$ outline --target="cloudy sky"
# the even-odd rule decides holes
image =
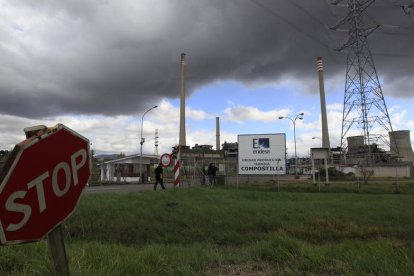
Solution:
[[[347,7],[330,5],[327,0],[141,0],[70,0],[64,1],[42,0],[1,0],[0,16],[0,149],[10,149],[25,137],[22,128],[39,124],[52,125],[63,123],[89,138],[96,153],[138,153],[142,114],[154,105],[159,105],[145,116],[143,132],[146,139],[143,153],[154,153],[155,128],[159,133],[159,152],[166,152],[178,142],[179,116],[179,69],[180,53],[187,53],[187,144],[193,147],[194,143],[215,145],[215,117],[221,117],[221,141],[236,142],[238,134],[263,133],[286,133],[288,154],[293,154],[293,129],[290,120],[278,120],[279,115],[294,117],[301,112],[305,113],[304,120],[297,123],[297,145],[299,155],[307,155],[310,147],[320,146],[320,110],[316,58],[321,55],[324,59],[326,96],[331,146],[339,146],[346,67],[346,52],[333,51],[347,41],[346,30],[333,31],[328,29],[346,16]],[[414,2],[409,0],[377,0],[367,11],[366,26],[381,24],[380,28],[368,37],[394,130],[414,128],[414,77],[414,14],[405,13],[400,6]]]

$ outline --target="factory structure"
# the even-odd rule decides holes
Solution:
[[[347,58],[344,99],[340,153],[342,167],[351,165],[373,171],[375,176],[412,176],[413,153],[411,143],[409,130],[394,131],[384,96],[368,41],[368,37],[376,28],[365,26],[364,20],[367,15],[367,10],[374,1],[368,1],[364,3],[348,0],[348,11],[345,17],[330,29],[337,30],[341,27],[348,28],[348,41],[335,50],[339,51],[347,50]]]
[[[334,167],[338,170],[347,173],[351,172],[358,176],[367,170],[372,171],[372,177],[413,177],[413,169],[414,157],[409,130],[392,130],[391,124],[383,96],[378,100],[371,97],[364,100],[360,98],[370,95],[373,89],[382,94],[379,85],[375,83],[378,78],[374,78],[374,86],[367,92],[362,91],[356,96],[355,91],[372,84],[360,84],[350,92],[345,90],[344,114],[342,128],[341,147],[331,148],[329,136],[326,108],[322,57],[317,57],[317,66],[320,94],[322,148],[310,148],[310,158],[300,158],[297,167],[286,156],[286,173],[310,174],[315,171],[314,166],[322,163],[327,167]],[[205,181],[206,169],[209,163],[213,163],[219,168],[219,174],[228,176],[238,174],[237,170],[238,144],[234,142],[221,144],[220,137],[220,118],[216,116],[216,144],[214,149],[212,145],[195,145],[191,148],[186,142],[185,111],[185,77],[186,55],[182,52],[180,63],[180,110],[179,143],[180,149],[179,158],[181,163],[180,170],[181,175],[196,177]],[[153,174],[152,168],[159,162],[159,155],[155,154],[142,156],[134,155],[104,162],[100,165],[102,182],[139,182],[140,175],[145,178],[144,182],[150,181]],[[374,135],[370,133],[372,124],[370,120],[371,116],[383,119],[381,123],[388,132],[388,137],[381,135]],[[385,114],[371,114],[363,107],[369,99],[373,105],[380,106],[380,112],[385,110]],[[353,127],[354,122],[357,129],[362,129],[362,135],[347,135]],[[360,108],[362,112],[352,112],[351,108],[356,106]],[[140,161],[144,167],[143,172],[138,171]],[[359,97],[350,104],[346,103],[353,97]],[[158,131],[156,131],[156,149],[158,145]],[[347,118],[350,112],[358,117]],[[347,69],[348,74],[353,70]],[[376,76],[375,67],[373,76]],[[354,68],[354,71],[362,71]]]
[[[384,98],[379,99],[374,99],[369,95],[372,91],[365,93],[364,89],[369,84],[359,83],[358,87],[353,87],[352,93],[345,91],[345,95],[342,128],[341,146],[336,148],[330,148],[326,109],[323,73],[324,72],[322,57],[317,57],[317,67],[319,79],[322,129],[322,148],[327,149],[327,162],[338,170],[346,173],[352,172],[357,175],[361,173],[361,170],[368,170],[373,172],[373,176],[382,177],[392,177],[397,175],[400,177],[409,177],[413,175],[413,168],[414,156],[411,144],[410,134],[410,130],[388,131],[388,138],[383,135],[374,135],[370,132],[373,123],[367,119],[375,116],[376,120],[384,119],[379,123],[387,130],[392,129],[391,123],[388,113],[379,115],[378,112],[374,114],[369,115],[365,107],[368,99],[362,100],[360,98],[369,97],[372,105],[381,106],[381,113],[387,110]],[[362,135],[346,136],[344,134],[348,133],[354,122],[356,126],[354,131],[362,130]],[[353,117],[349,118],[353,108],[359,108],[358,112],[353,112]],[[379,85],[374,85],[377,90],[382,93]],[[352,69],[347,69],[347,81],[349,78],[348,74]],[[346,85],[348,89],[356,83]],[[354,70],[360,72],[365,70]],[[358,99],[353,99],[353,97],[358,97]],[[307,166],[302,166],[302,170]],[[365,78],[357,78],[361,80]],[[358,95],[355,91],[359,91]],[[384,149],[388,146],[388,150]]]
[[[368,171],[372,171],[372,176],[385,177],[409,177],[413,175],[413,167],[414,157],[409,130],[394,130],[392,124],[368,42],[368,36],[374,29],[363,26],[367,8],[371,5],[373,1],[368,1],[363,4],[350,0],[347,15],[330,29],[336,30],[344,26],[349,29],[348,34],[348,41],[337,49],[338,51],[347,50],[347,58],[341,138],[341,145],[335,148],[331,148],[329,136],[324,83],[324,70],[322,57],[318,57],[316,62],[319,82],[321,117],[321,136],[322,144],[321,148],[311,148],[309,162],[298,162],[297,157],[294,166],[286,166],[286,168],[294,168],[294,172],[305,173],[315,171],[315,164],[322,163],[327,167],[333,167],[345,173],[352,172],[357,175]],[[180,146],[189,149],[185,143],[185,54],[181,54],[180,131]],[[224,158],[228,160],[237,156],[237,144],[223,144],[223,149],[220,149],[220,135],[219,118],[216,118],[216,146],[217,158]],[[191,151],[185,153],[191,158]],[[198,154],[196,147],[194,154]]]
[[[335,148],[331,148],[329,136],[326,108],[322,57],[317,57],[317,68],[319,81],[322,130],[322,147],[314,150],[321,152],[320,149],[326,149],[326,160],[319,160],[319,163],[325,163],[329,167],[334,167],[338,170],[347,173],[351,172],[357,175],[361,174],[368,169],[373,172],[373,177],[409,177],[413,175],[414,154],[411,145],[410,130],[392,130],[392,128],[388,113],[380,118],[386,121],[379,124],[387,125],[386,130],[391,129],[388,133],[388,137],[371,134],[368,123],[372,125],[372,121],[361,125],[363,134],[354,136],[349,135],[345,137],[346,141],[342,141],[340,147]],[[216,121],[216,149],[213,151],[213,146],[205,145],[195,145],[192,149],[184,143],[179,143],[183,150],[182,159],[188,163],[192,163],[196,166],[200,167],[211,162],[218,164],[221,170],[226,170],[225,173],[236,172],[233,165],[233,169],[229,169],[228,164],[236,162],[238,151],[238,147],[237,143],[224,143],[220,148],[220,128],[219,119],[217,116]],[[295,169],[286,172],[291,173],[298,169],[299,174],[308,174],[312,172],[311,162],[313,149],[310,149],[311,158],[299,158],[299,164],[297,168],[292,165],[286,167]],[[185,111],[185,88],[184,71],[182,68],[181,73],[181,83],[180,106],[184,105],[181,109]],[[181,126],[185,123],[185,117],[181,112],[180,117],[180,141],[185,141],[185,127]],[[372,103],[383,107],[379,110],[387,110],[383,96],[377,101],[370,96],[366,95]],[[352,118],[352,122],[360,122],[364,120],[363,115],[366,119],[372,116],[380,117],[378,114],[368,114],[366,109],[366,113],[361,116]],[[351,127],[347,121],[345,113],[349,111],[346,103],[344,107],[343,130],[348,127],[346,134]],[[361,109],[363,104],[359,98],[359,101],[353,101],[353,104],[358,103]],[[379,89],[378,85],[374,84],[374,89]],[[348,100],[352,96],[345,94]],[[287,159],[287,163],[294,163]],[[180,62],[185,65],[185,60]],[[388,150],[384,148],[388,146]]]

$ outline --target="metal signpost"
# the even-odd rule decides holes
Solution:
[[[324,160],[325,172],[325,185],[329,185],[328,165],[327,165],[329,157],[329,148],[311,148],[312,171],[313,178],[313,182],[314,186],[316,184],[315,179],[315,172],[316,172],[315,168],[315,164],[314,160],[316,159],[320,159]],[[320,174],[319,165],[318,167],[318,176],[319,174],[318,187],[320,191]]]

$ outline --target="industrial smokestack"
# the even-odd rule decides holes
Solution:
[[[220,150],[220,126],[219,117],[216,117],[216,150]]]
[[[323,70],[323,66],[322,57],[318,57],[317,60],[317,67],[319,79],[320,97],[321,112],[322,126],[322,147],[326,148],[330,148],[329,134],[327,121],[326,108],[325,94],[324,83]]]
[[[179,141],[179,145],[184,146],[186,146],[186,135],[185,116],[185,62],[186,64],[185,57],[186,57],[185,53],[181,53],[180,72],[180,124]]]

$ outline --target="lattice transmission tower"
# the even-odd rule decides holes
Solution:
[[[159,136],[158,129],[155,129],[155,133],[154,146],[155,146],[154,150],[154,154],[157,156],[159,156],[158,148],[159,142]]]
[[[348,48],[345,87],[341,140],[341,146],[344,153],[348,151],[347,136],[363,136],[365,155],[364,153],[365,160],[368,164],[372,161],[371,154],[373,145],[382,145],[389,146],[389,140],[388,133],[393,131],[390,118],[380,84],[372,55],[369,47],[367,37],[381,25],[367,27],[363,24],[366,10],[376,0],[348,0],[348,11],[347,16],[330,29],[336,30],[341,26],[349,27],[348,36],[348,40],[344,45],[336,50],[340,51]],[[337,1],[333,4],[337,4],[342,1]]]

